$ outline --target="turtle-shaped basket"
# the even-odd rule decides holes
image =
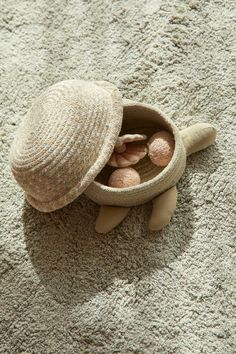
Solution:
[[[216,136],[215,128],[206,123],[199,123],[179,131],[175,124],[154,106],[123,99],[119,91],[115,85],[104,81],[97,81],[91,82],[79,80],[66,80],[49,87],[35,101],[19,127],[12,145],[10,156],[11,169],[16,180],[25,192],[28,202],[37,209],[44,212],[50,212],[63,207],[71,202],[82,193],[101,206],[95,228],[98,233],[107,233],[120,223],[125,217],[132,206],[139,205],[153,200],[153,207],[149,222],[149,229],[154,230],[159,230],[169,223],[176,207],[177,193],[176,185],[184,172],[187,156],[214,143]],[[175,146],[173,156],[169,164],[165,168],[156,167],[147,156],[134,165],[141,178],[141,184],[126,188],[114,188],[106,185],[113,168],[106,164],[111,156],[119,134],[136,133],[146,134],[148,138],[161,129],[168,131],[174,136]]]

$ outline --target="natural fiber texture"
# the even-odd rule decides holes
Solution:
[[[100,205],[133,206],[144,203],[173,186],[178,182],[185,168],[186,160],[186,152],[178,130],[174,123],[156,108],[145,104],[122,100],[118,89],[110,83],[97,83],[74,80],[66,80],[58,83],[50,87],[35,100],[17,132],[11,149],[10,160],[12,171],[18,183],[27,194],[27,199],[33,207],[41,211],[50,212],[65,206],[71,202],[83,192],[91,199]],[[96,177],[109,160],[121,129],[122,122],[134,129],[139,128],[140,124],[145,128],[147,124],[151,124],[154,131],[160,130],[164,125],[174,137],[175,144],[173,157],[167,167],[160,173],[153,174],[145,181],[132,187],[116,188],[94,181]],[[143,163],[136,165],[142,178],[143,172]],[[152,172],[157,170],[150,160],[148,159]],[[127,114],[127,108],[131,113]],[[128,121],[132,119],[132,124]]]
[[[37,209],[48,212],[63,207],[80,195],[93,180],[108,160],[112,152],[121,128],[122,116],[122,104],[121,95],[114,85],[104,82],[96,83],[74,80],[68,80],[56,84],[50,87],[36,99],[23,121],[17,133],[12,147],[10,160],[12,171],[17,181],[26,193],[28,201]]]
[[[124,188],[112,188],[105,184],[95,181],[90,184],[84,193],[91,199],[101,205],[114,205],[128,207],[138,205],[146,202],[175,185],[179,180],[184,172],[186,161],[186,152],[178,129],[172,121],[156,108],[145,104],[128,102],[124,100],[124,121],[129,118],[132,112],[133,123],[130,125],[134,128],[137,126],[141,125],[145,127],[145,124],[152,123],[152,128],[159,130],[163,125],[173,134],[175,141],[175,147],[174,154],[169,164],[161,172],[154,164],[153,165],[148,157],[145,164],[142,159],[135,167],[141,175],[141,181],[142,183],[136,186]],[[143,181],[143,176],[146,172],[146,168],[148,168],[148,173]],[[127,108],[131,113],[126,113]],[[151,116],[151,123],[149,120]]]
[[[156,0],[84,1],[9,0],[0,2],[0,71],[1,75],[0,108],[0,354],[7,354],[201,354],[235,354],[235,345],[235,190],[235,70],[234,49],[235,45],[234,0]],[[51,213],[40,213],[24,201],[23,193],[12,176],[8,160],[9,152],[16,130],[29,109],[34,98],[55,82],[70,79],[106,80],[117,85],[124,97],[158,106],[180,128],[199,122],[209,122],[217,128],[217,140],[214,146],[189,157],[184,174],[177,185],[178,193],[177,208],[169,226],[160,232],[149,232],[147,226],[151,210],[151,203],[132,208],[120,226],[107,235],[99,235],[93,230],[99,207],[83,195],[66,207]]]

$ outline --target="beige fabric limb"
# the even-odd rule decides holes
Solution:
[[[174,186],[163,193],[157,197],[153,199],[153,207],[151,215],[149,222],[149,229],[152,230],[156,230],[156,231],[160,230],[168,224],[169,224],[171,218],[175,210],[177,202],[177,191],[176,186]]]
[[[130,209],[131,208],[123,207],[107,206],[105,205],[100,207],[99,214],[97,218],[95,228],[96,232],[100,233],[105,234],[112,230],[114,228],[121,223],[121,222],[127,215]]]
[[[181,136],[186,149],[187,155],[187,156],[191,154],[206,148],[207,147],[215,142],[216,136],[216,130],[211,124],[205,123],[198,123],[180,131],[180,136]]]

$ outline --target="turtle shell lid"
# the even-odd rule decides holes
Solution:
[[[108,82],[100,81],[67,80],[55,84],[46,89],[39,97],[35,99],[32,106],[24,118],[19,127],[12,145],[10,155],[10,162],[13,175],[18,183],[26,193],[26,198],[32,206],[41,211],[48,212],[61,208],[74,200],[86,189],[104,167],[111,155],[121,129],[123,112],[122,97],[116,86]]]

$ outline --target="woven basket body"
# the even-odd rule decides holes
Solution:
[[[141,184],[133,187],[125,188],[112,188],[106,185],[109,176],[112,171],[110,167],[106,166],[100,175],[89,186],[84,193],[95,202],[101,205],[126,206],[127,207],[142,204],[150,200],[173,186],[178,182],[184,171],[186,163],[186,152],[178,130],[174,123],[156,108],[145,104],[123,100],[123,122],[122,133],[133,132],[145,133],[149,137],[157,131],[162,129],[170,131],[173,135],[175,140],[175,150],[171,161],[167,167],[161,169],[152,164],[148,156],[141,160],[135,167],[141,177]]]
[[[144,203],[176,184],[184,171],[186,160],[186,152],[177,128],[173,123],[154,107],[121,99],[121,94],[115,86],[107,82],[89,82],[77,80],[66,80],[58,83],[50,87],[37,98],[17,131],[11,150],[10,161],[13,174],[18,183],[26,193],[26,198],[32,206],[41,211],[48,212],[64,207],[84,192],[89,198],[100,205],[131,206]],[[170,131],[173,135],[175,140],[175,150],[171,162],[163,169],[157,168],[147,156],[135,166],[141,177],[141,184],[134,187],[120,189],[108,187],[107,182],[112,168],[106,165],[112,153],[119,134],[128,133],[144,133],[149,137],[157,131],[162,129]]]

